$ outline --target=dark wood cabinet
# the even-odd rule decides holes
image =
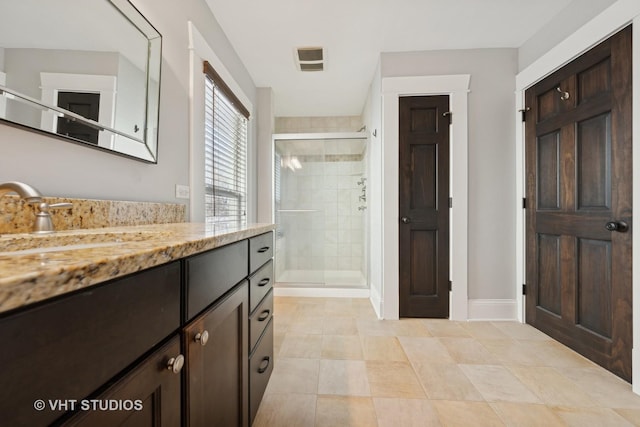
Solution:
[[[178,329],[180,325],[180,262],[174,262],[100,285],[11,314],[0,319],[0,340],[2,347],[0,354],[0,424],[10,426],[40,426],[49,424],[73,409],[71,401],[79,401],[91,395]],[[37,399],[46,402],[45,409],[37,411],[33,407]],[[57,406],[59,401],[68,405]]]
[[[81,410],[73,417],[64,426],[95,427],[122,427],[126,426],[147,427],[168,427],[181,425],[181,377],[179,367],[174,365],[180,356],[180,338],[177,333],[165,344],[141,362],[128,374],[93,400],[81,401],[77,405]],[[101,405],[109,410],[100,410]]]
[[[249,239],[249,264],[250,268],[249,289],[249,353],[249,423],[253,423],[263,396],[274,365],[273,336],[273,286],[274,282],[273,255],[273,231]]]
[[[194,427],[217,426],[248,426],[248,380],[247,367],[248,353],[246,344],[248,339],[248,286],[245,280],[220,301],[191,322],[184,330],[183,338],[186,357],[187,402],[186,415],[187,420],[186,424]]]
[[[0,367],[0,424],[15,427],[24,426],[33,427],[53,425],[78,426],[139,426],[248,427],[255,415],[273,367],[273,262],[273,233],[269,232],[47,301],[0,315]],[[38,408],[41,399],[44,409]]]

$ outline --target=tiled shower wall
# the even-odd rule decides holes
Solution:
[[[283,236],[286,240],[285,270],[311,270],[364,271],[364,219],[365,211],[357,209],[367,204],[359,198],[363,193],[363,185],[357,185],[364,171],[363,161],[354,159],[342,160],[337,156],[333,161],[320,162],[318,161],[302,162],[302,168],[294,171],[286,169],[282,171],[282,209],[300,211],[282,213],[281,217]]]
[[[275,117],[275,133],[311,133],[334,132],[355,132],[360,130],[362,126],[362,118],[359,116],[339,116],[335,117]]]

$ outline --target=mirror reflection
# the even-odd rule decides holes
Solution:
[[[0,119],[64,137],[74,141],[152,162],[156,162],[161,46],[161,36],[127,0],[22,0],[4,3],[2,7],[3,22],[0,26]]]

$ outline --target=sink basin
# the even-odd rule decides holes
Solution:
[[[169,232],[151,231],[112,231],[77,230],[45,235],[33,235],[27,234],[11,235],[0,237],[0,256],[17,256],[43,253],[116,246],[125,243],[151,240],[166,236]]]

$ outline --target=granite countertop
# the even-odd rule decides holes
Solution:
[[[249,224],[245,226],[211,225],[200,223],[163,224],[64,231],[51,235],[9,234],[0,237],[0,313],[93,285],[254,236],[274,229],[274,224]],[[41,241],[34,246],[36,239]]]

